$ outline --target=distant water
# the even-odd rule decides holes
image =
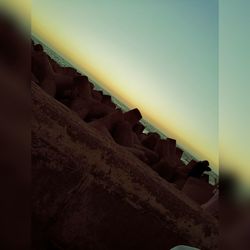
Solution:
[[[40,40],[34,36],[32,36],[32,40],[37,44],[38,43],[42,45],[46,53],[59,64],[63,67],[69,67],[76,68],[76,67],[71,64],[62,57],[57,53]],[[88,77],[90,81],[94,84],[96,90],[102,91],[104,94],[109,95],[111,96],[113,103],[114,103],[120,108],[124,111],[128,111],[129,109],[125,104],[121,102],[113,96],[106,90],[99,85],[95,80],[90,77]],[[141,122],[145,127],[144,133],[153,132],[154,132],[158,133],[161,137],[162,138],[166,138],[168,137],[164,134],[158,129],[148,122],[142,118]],[[183,150],[183,154],[181,160],[186,164],[192,160],[197,160],[196,158],[182,148],[181,146],[177,145],[177,146]],[[208,173],[210,177],[209,181],[212,185],[218,182],[218,177],[214,172],[210,172]],[[77,69],[81,74],[88,75],[87,73],[82,71],[82,70]]]

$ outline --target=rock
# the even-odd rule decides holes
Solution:
[[[182,190],[187,196],[201,205],[205,203],[213,196],[214,186],[213,186],[210,184],[194,177],[188,177],[188,178],[184,185]]]
[[[158,140],[157,144],[155,146],[154,151],[157,152],[160,158],[167,158],[169,164],[170,164],[173,166],[175,166],[177,161],[176,160],[176,142],[174,139],[168,138],[166,139],[162,139]]]
[[[57,89],[56,90],[56,86],[54,78],[50,77],[45,78],[42,82],[41,80],[40,84],[41,88],[48,94],[53,97],[55,97]]]
[[[92,91],[92,95],[94,99],[101,102],[103,97],[103,95],[101,91],[93,90]]]
[[[133,133],[130,123],[127,121],[121,121],[117,122],[112,132],[112,136],[117,143],[121,145],[129,147],[133,147],[134,146]]]
[[[74,79],[75,87],[74,87],[72,96],[73,98],[78,97],[82,98],[83,99],[88,99],[92,97],[92,86],[90,82],[89,82],[87,77],[85,76],[81,76],[79,77],[75,77]]]
[[[70,89],[75,85],[75,83],[72,76],[61,74],[55,73],[54,77],[56,86],[57,88],[57,92],[58,92]]]
[[[54,76],[54,72],[52,67],[49,61],[48,56],[41,50],[39,50],[32,53],[32,61],[31,59],[32,65],[31,63],[32,67],[31,68],[32,72],[39,81],[40,82],[49,77],[53,78]]]
[[[31,74],[31,81],[32,81],[39,85],[39,82],[35,75],[32,73]]]
[[[155,147],[157,143],[160,139],[160,136],[156,133],[148,133],[148,134],[144,136],[143,135],[144,139],[142,139],[142,145],[143,145],[148,148],[152,150],[154,150]]]
[[[161,177],[170,182],[173,182],[176,174],[176,169],[172,164],[167,161],[167,159],[163,159],[165,160],[162,160],[153,166],[153,168]]]
[[[124,113],[124,117],[126,121],[127,120],[130,123],[132,127],[139,122],[142,117],[141,113],[140,112],[136,107],[135,109],[133,109]]]
[[[134,147],[143,151],[145,154],[148,160],[148,164],[151,166],[157,162],[159,161],[159,158],[158,154],[153,151],[149,149],[144,147],[144,146],[137,144],[135,144]]]
[[[176,140],[169,138],[163,141],[157,133],[143,134],[144,126],[139,122],[142,117],[139,109],[134,109],[124,113],[113,104],[110,96],[105,95],[100,91],[95,90],[93,85],[86,76],[82,76],[73,68],[63,68],[45,53],[41,46],[33,46],[32,55],[32,74],[41,88],[51,96],[68,106],[70,110],[43,93],[37,86],[32,85],[35,108],[35,125],[38,130],[32,130],[36,134],[32,156],[38,171],[35,175],[35,181],[39,183],[35,195],[35,213],[33,221],[36,239],[39,244],[39,249],[57,248],[70,249],[137,249],[168,249],[176,244],[185,242],[194,244],[202,245],[203,249],[210,249],[210,245],[217,248],[214,240],[217,236],[217,229],[211,221],[201,215],[201,223],[209,227],[210,232],[207,237],[207,231],[197,231],[197,215],[191,201],[173,187],[163,188],[168,182],[172,182],[192,199],[201,204],[201,194],[193,191],[195,187],[204,185],[206,193],[203,198],[208,196],[210,187],[202,173],[208,169],[205,162],[201,163],[189,164],[184,171],[180,170],[182,150],[176,147]],[[149,189],[143,196],[141,192],[135,193],[138,188],[145,189],[146,185]],[[141,207],[150,214],[155,213],[153,217],[140,212],[137,207]],[[148,209],[148,195],[152,196],[150,204],[154,206],[153,210]],[[192,236],[192,227],[200,236],[198,240]],[[165,221],[163,228],[155,219],[162,216],[161,221]],[[105,216],[99,215],[98,207],[107,212]],[[108,228],[115,228],[111,236],[106,233]],[[147,165],[152,166],[162,178],[155,174]],[[187,225],[186,221],[190,221],[190,216],[196,223]],[[133,231],[135,227],[146,229],[145,233],[139,230]],[[184,211],[174,210],[178,207],[182,208],[188,209]],[[115,215],[119,223],[112,224]],[[167,194],[166,200],[172,202],[166,204],[163,198]],[[42,146],[45,141],[51,143],[46,143],[48,150]],[[123,182],[122,186],[117,185],[117,180]],[[157,235],[157,241],[149,236]],[[75,128],[80,124],[84,126],[79,129]],[[43,131],[45,136],[38,139]],[[140,186],[136,181],[141,178]],[[101,202],[101,206],[97,205],[96,201]],[[160,206],[156,205],[155,201],[160,202]],[[76,121],[77,116],[83,119]],[[111,176],[118,171],[116,177]],[[192,176],[200,179],[192,180]],[[63,177],[69,175],[69,180]],[[189,217],[182,216],[189,213]],[[46,190],[47,186],[53,189]],[[58,172],[55,176],[50,174]],[[176,207],[175,203],[182,205]],[[77,154],[82,155],[77,159]],[[62,125],[64,120],[68,121]],[[93,201],[88,199],[94,197]],[[89,224],[87,217],[91,220]]]
[[[88,123],[95,128],[100,131],[105,132],[105,135],[109,135],[107,136],[113,139],[111,135],[114,128],[116,124],[117,123],[123,120],[123,115],[121,111],[117,110],[102,118],[95,121]]]
[[[103,103],[107,105],[114,109],[116,109],[116,105],[112,102],[111,96],[107,95],[103,95],[102,99],[102,103]]]
[[[87,122],[94,121],[94,120],[102,118],[114,112],[114,111],[111,107],[99,102],[95,100],[89,100],[89,111],[87,116],[84,120]]]
[[[207,161],[201,161],[199,162],[198,162],[192,166],[192,169],[188,172],[188,176],[197,177],[195,178],[200,178],[205,171],[211,171],[211,168],[209,166],[209,162]]]
[[[57,73],[58,73],[69,76],[75,78],[73,77],[77,77],[81,76],[81,74],[77,72],[77,70],[71,67],[59,67]]]
[[[42,45],[38,44],[37,44],[33,46],[34,50],[34,51],[43,52],[44,51]]]
[[[145,128],[145,126],[139,122],[133,126],[133,130],[138,136],[139,134],[140,136],[141,132],[142,134]]]
[[[95,249],[110,250],[114,249],[125,250],[129,249],[162,250],[169,249],[180,244],[191,245],[204,250],[218,249],[218,223],[216,219],[203,211],[200,207],[159,176],[146,165],[131,154],[123,147],[118,145],[109,137],[101,136],[98,126],[111,130],[114,124],[124,118],[121,112],[112,114],[93,122],[91,126],[83,121],[70,110],[50,96],[45,94],[38,86],[32,84],[32,113],[32,175],[33,179],[32,196],[32,237],[34,249]]]
[[[181,160],[183,154],[183,150],[178,147],[176,147],[176,159],[177,161]]]
[[[133,147],[125,147],[126,149],[127,150],[132,153],[139,159],[143,162],[147,164],[149,164],[148,158],[147,157],[144,151],[140,149]]]
[[[214,216],[218,218],[219,216],[219,190],[216,190],[216,191],[212,197],[205,203],[201,206],[204,210],[208,212]]]

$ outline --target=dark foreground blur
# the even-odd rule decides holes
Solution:
[[[30,105],[31,105],[29,88],[30,80],[30,34],[23,31],[13,18],[1,10],[0,15],[0,165],[1,169],[0,182],[0,249],[29,249],[31,232],[30,221],[31,213],[30,208],[31,184],[30,151]],[[239,198],[237,190],[237,180],[231,175],[224,171],[220,173],[220,200],[221,250],[250,250],[250,204],[246,198]]]
[[[1,171],[0,178],[0,249],[29,249],[30,225],[29,226],[30,210],[30,164],[30,106],[29,83],[29,74],[30,68],[29,63],[30,59],[29,52],[29,40],[27,34],[19,29],[16,22],[6,12],[0,11],[0,167]]]
[[[220,173],[220,249],[224,250],[235,250],[239,249],[244,250],[250,249],[250,210],[249,193],[243,195],[240,180],[225,170],[221,170]],[[227,169],[224,166],[223,169]]]

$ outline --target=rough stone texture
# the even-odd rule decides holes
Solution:
[[[32,121],[32,146],[33,182],[32,203],[33,249],[47,249],[124,250],[146,249],[151,250],[165,250],[179,244],[184,244],[194,246],[203,250],[218,249],[218,223],[216,219],[205,212],[195,203],[129,152],[80,119],[76,114],[47,94],[36,85],[32,83],[33,114]]]

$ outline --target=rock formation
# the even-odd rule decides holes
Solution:
[[[187,166],[181,161],[183,151],[176,146],[176,141],[170,138],[162,139],[155,133],[143,134],[144,126],[140,123],[141,113],[137,108],[124,113],[112,103],[111,97],[105,95],[100,91],[95,90],[93,85],[86,76],[82,76],[74,69],[61,67],[46,54],[40,45],[34,45],[32,52],[32,79],[37,79],[32,84],[33,113],[32,130],[33,192],[32,197],[34,234],[33,239],[34,249],[98,249],[102,250],[123,249],[168,249],[179,244],[191,245],[203,249],[218,249],[218,220],[202,209],[201,205],[207,202],[211,198],[214,188],[203,175],[203,171],[197,171],[199,164],[191,161]]]

